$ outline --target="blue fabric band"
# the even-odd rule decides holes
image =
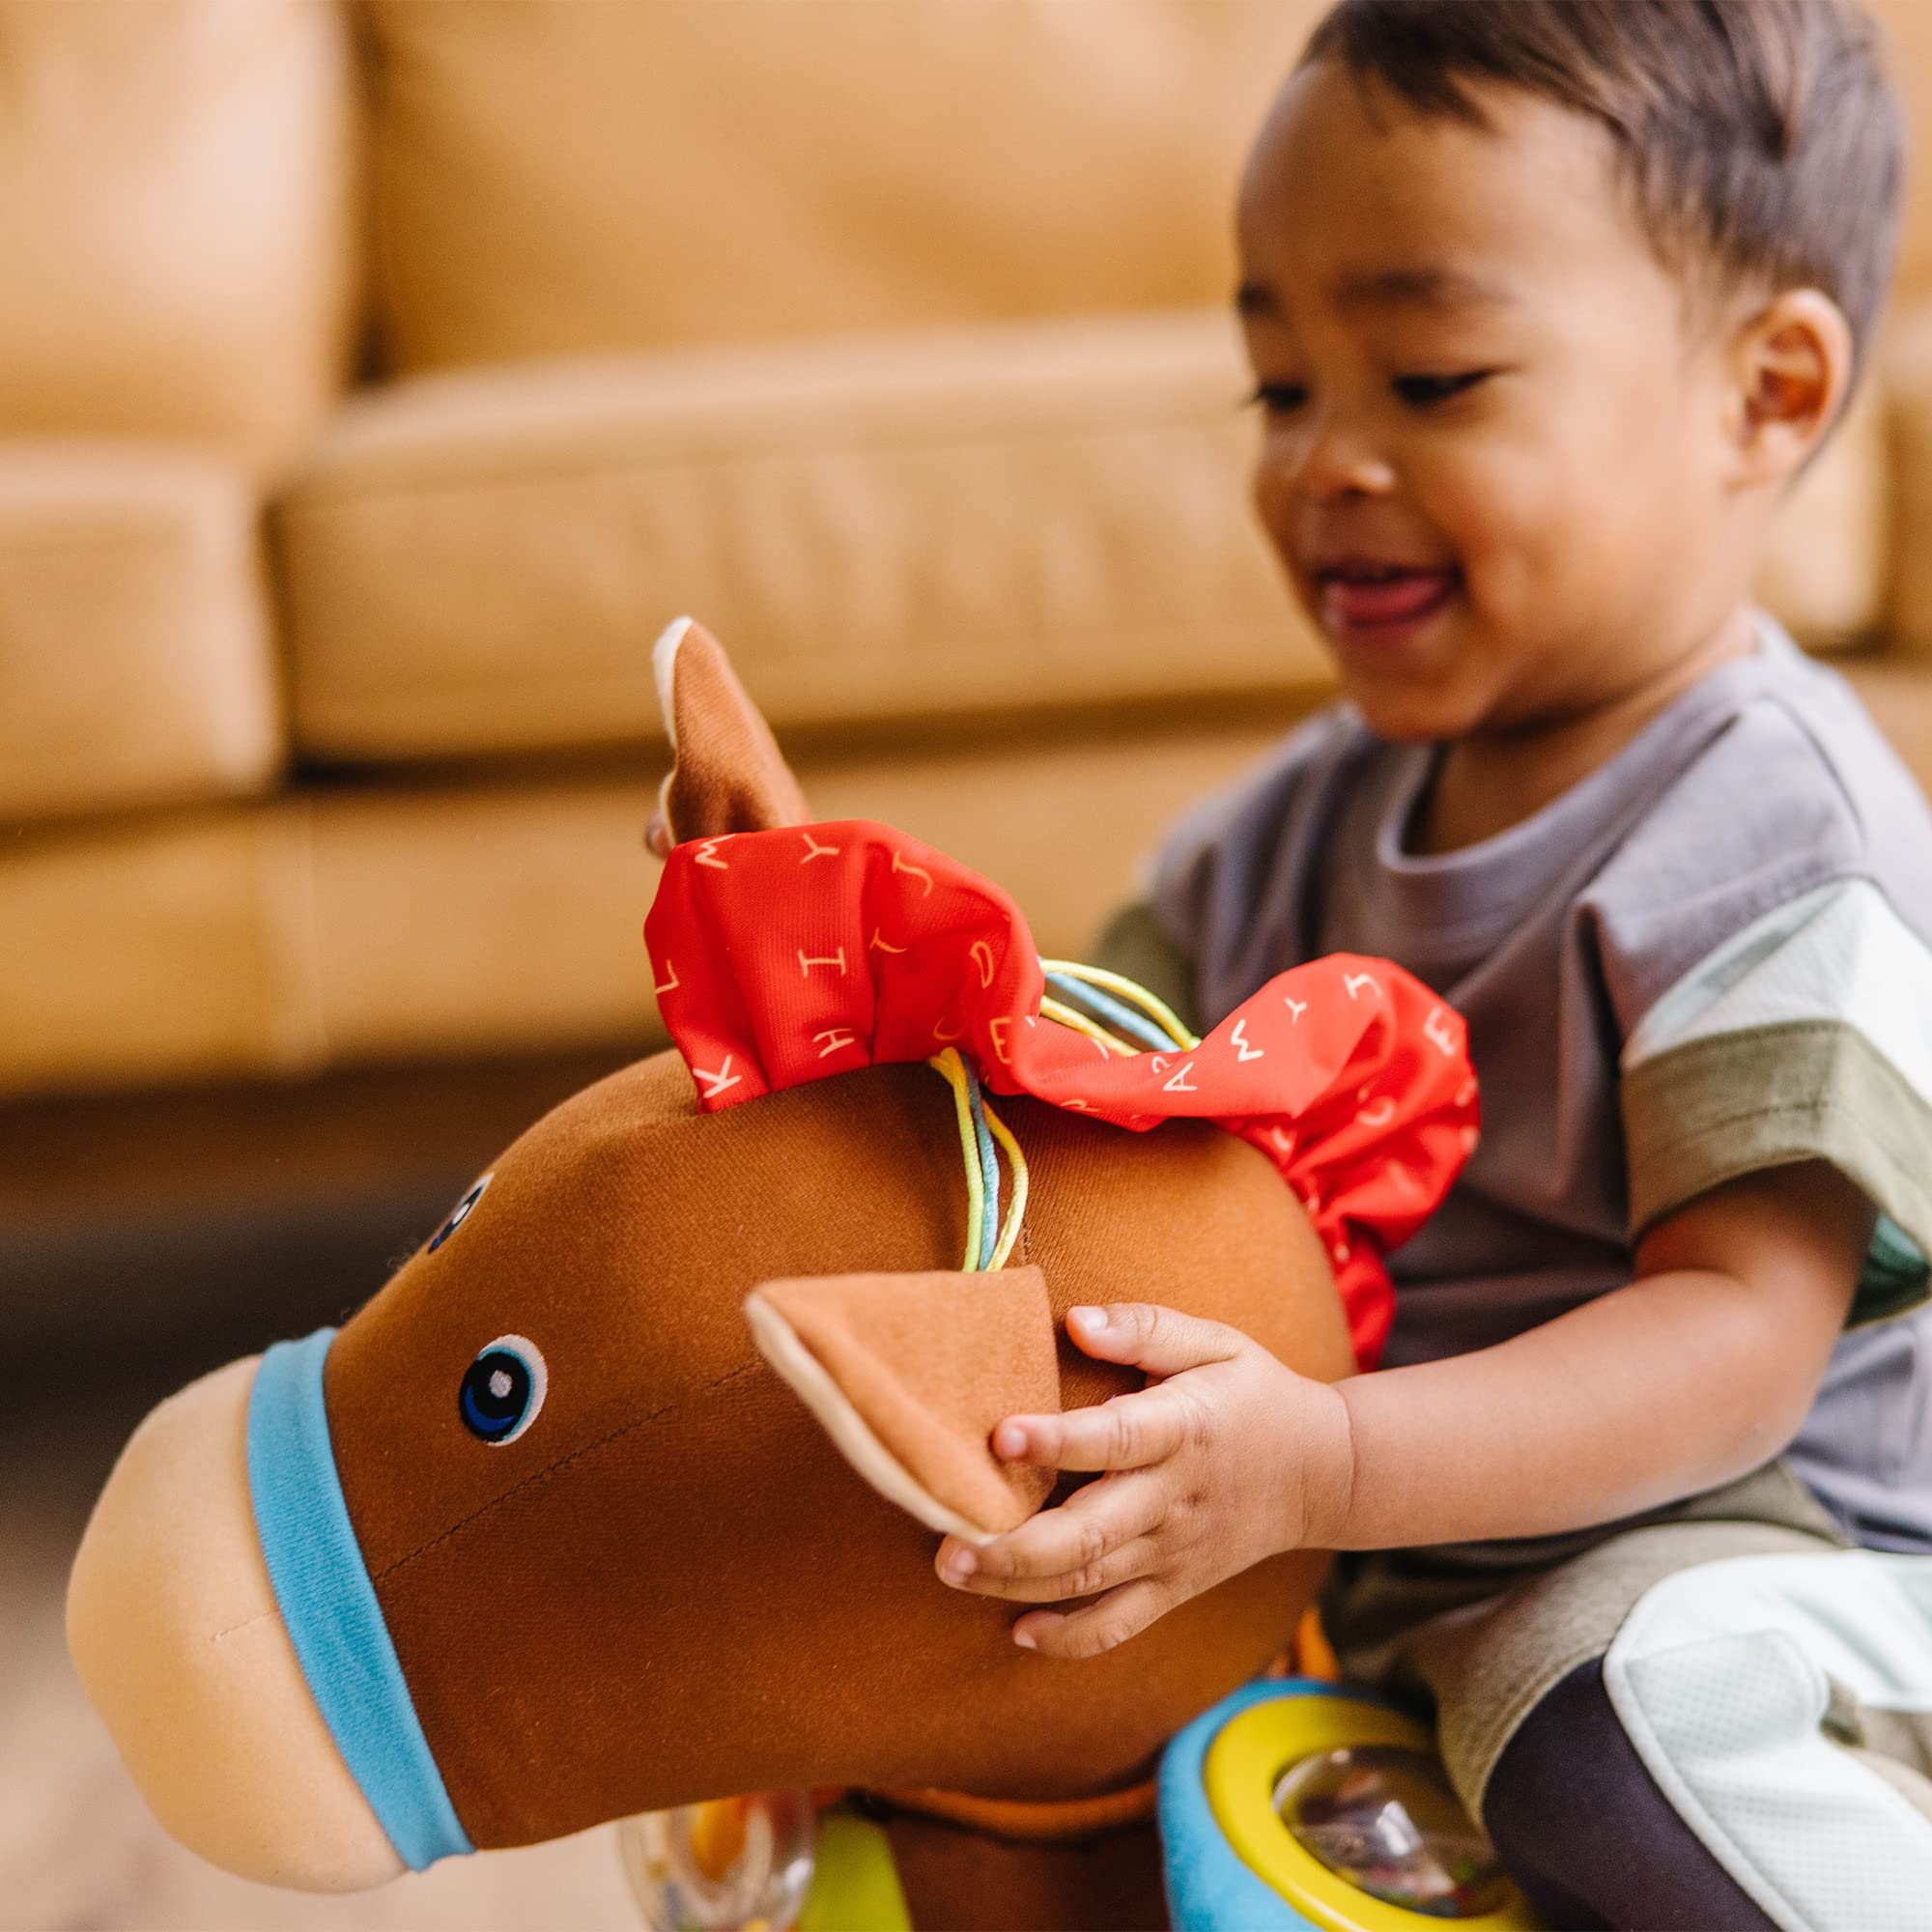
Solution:
[[[256,1524],[277,1604],[311,1692],[345,1762],[399,1856],[412,1870],[473,1849],[453,1808],[413,1706],[351,1522],[335,1465],[324,1400],[323,1366],[335,1331],[326,1327],[298,1342],[275,1344],[261,1359],[250,1399],[247,1427],[248,1472]]]

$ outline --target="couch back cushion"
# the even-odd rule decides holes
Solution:
[[[1867,11],[1879,19],[1888,46],[1889,71],[1903,102],[1913,152],[1909,176],[1905,224],[1901,242],[1898,283],[1901,296],[1910,301],[1932,296],[1932,165],[1928,165],[1927,149],[1932,137],[1932,8],[1923,0],[1861,0]]]
[[[378,288],[394,363],[409,371],[522,357],[1222,302],[1232,287],[1231,194],[1252,128],[1321,9],[1321,0],[625,0],[561,5],[551,0],[373,0]]]
[[[0,272],[13,298],[0,301],[0,436],[116,435],[208,442],[233,451],[258,470],[273,470],[310,436],[344,379],[352,342],[356,274],[355,96],[342,14],[329,0],[0,0]]]

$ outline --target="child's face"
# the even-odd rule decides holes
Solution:
[[[1718,330],[1692,334],[1681,287],[1660,265],[1617,190],[1606,130],[1518,90],[1483,89],[1493,130],[1412,113],[1382,92],[1368,98],[1340,65],[1322,62],[1296,76],[1277,103],[1250,159],[1238,209],[1242,321],[1265,423],[1255,498],[1298,596],[1334,649],[1347,692],[1386,737],[1445,738],[1567,720],[1617,700],[1692,654],[1733,617],[1748,583],[1750,555],[1734,462],[1737,397]]]

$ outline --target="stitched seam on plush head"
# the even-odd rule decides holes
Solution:
[[[403,1556],[396,1558],[374,1575],[373,1580],[381,1582],[458,1534],[462,1530],[537,1483],[542,1483],[577,1462],[639,1428],[649,1426],[676,1413],[695,1398],[689,1395],[625,1423],[602,1436],[579,1446],[539,1470],[533,1471]],[[693,1393],[699,1398],[763,1365],[753,1356]]]
[[[218,1644],[279,1614],[279,1608],[261,1610],[237,1623],[213,1632],[208,1640],[211,1644]]]

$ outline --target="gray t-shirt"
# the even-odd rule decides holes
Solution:
[[[1634,1240],[1661,1216],[1721,1181],[1801,1158],[1827,1158],[1865,1188],[1884,1217],[1851,1322],[1789,1461],[1859,1543],[1932,1549],[1932,1329],[1922,1255],[1932,1247],[1932,826],[1922,796],[1845,683],[1763,619],[1758,652],[1708,675],[1608,762],[1531,817],[1486,842],[1439,856],[1412,856],[1404,843],[1437,753],[1378,740],[1346,704],[1313,717],[1254,773],[1198,807],[1155,861],[1152,905],[1167,934],[1192,962],[1202,1021],[1211,1025],[1279,970],[1337,950],[1387,957],[1404,966],[1463,1011],[1483,1091],[1484,1139],[1446,1206],[1390,1263],[1398,1298],[1388,1365],[1463,1352],[1514,1335],[1629,1280]]]

